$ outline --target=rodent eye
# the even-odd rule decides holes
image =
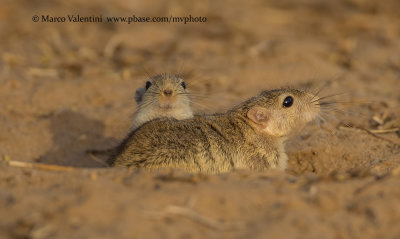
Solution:
[[[182,82],[181,85],[184,89],[186,89],[186,85],[185,82]]]
[[[146,90],[152,85],[150,81],[147,81],[145,86]]]
[[[294,100],[292,96],[289,96],[285,98],[283,102],[283,107],[291,107],[293,103]]]

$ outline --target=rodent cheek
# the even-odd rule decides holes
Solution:
[[[311,106],[310,106],[308,110],[304,112],[304,120],[305,122],[309,122],[315,119],[318,115],[320,111],[319,108]]]
[[[289,124],[287,120],[288,120],[288,118],[284,116],[283,118],[281,114],[279,114],[273,113],[268,123],[268,126],[263,130],[270,135],[274,136],[279,137],[287,135]]]
[[[145,104],[150,103],[152,103],[156,101],[152,96],[148,94],[144,94],[141,100],[141,103]]]
[[[286,135],[284,131],[280,125],[272,124],[270,125],[263,130],[268,134],[276,137],[280,137]]]

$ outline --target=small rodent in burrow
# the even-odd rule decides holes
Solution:
[[[146,122],[157,118],[164,117],[174,118],[178,120],[187,119],[193,117],[193,113],[191,107],[191,100],[189,96],[189,93],[186,88],[186,84],[183,79],[169,74],[161,74],[149,78],[145,86],[136,90],[135,95],[135,99],[138,106],[137,110],[134,116],[131,129],[134,130]]]
[[[191,107],[191,101],[189,93],[186,87],[186,83],[182,78],[164,73],[151,77],[146,81],[145,86],[137,89],[135,93],[135,100],[138,106],[133,119],[131,129],[132,131],[148,121],[158,118],[165,117],[174,118],[179,120],[186,119],[193,117],[193,113]],[[90,154],[108,154],[116,152],[115,146],[114,148],[99,150],[94,149],[92,150],[85,151]]]
[[[236,169],[263,170],[273,168],[285,170],[287,162],[287,156],[284,149],[284,142],[294,132],[303,128],[305,124],[317,118],[320,112],[319,97],[308,92],[291,88],[284,88],[280,89],[264,91],[258,95],[245,101],[223,114],[201,115],[185,120],[178,120],[169,118],[161,118],[150,121],[130,133],[118,148],[117,153],[108,160],[112,166],[122,166],[138,168],[180,168],[190,172],[215,173],[227,172]]]

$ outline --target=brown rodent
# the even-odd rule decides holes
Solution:
[[[178,77],[164,73],[149,78],[144,87],[138,88],[135,93],[135,100],[138,106],[133,119],[131,129],[132,131],[148,121],[158,118],[165,117],[174,118],[179,120],[184,119],[193,118],[193,113],[191,107],[191,99],[184,80]],[[92,154],[111,154],[116,152],[116,147],[112,148],[100,150],[94,149],[87,150],[86,152]]]
[[[318,97],[304,91],[288,88],[266,91],[242,103],[223,114],[196,116],[190,119],[180,120],[163,118],[152,120],[136,130],[131,132],[119,147],[116,155],[109,159],[113,166],[121,166],[142,168],[162,168],[166,167],[179,168],[192,172],[216,173],[225,172],[238,168],[242,168],[254,170],[262,170],[273,168],[284,170],[286,167],[287,157],[284,150],[284,142],[291,133],[297,129],[301,129],[306,123],[312,121],[319,115],[320,109]]]
[[[135,98],[138,107],[133,119],[132,128],[133,129],[137,128],[148,121],[155,119],[155,118],[166,117],[174,118],[179,120],[186,119],[193,117],[193,113],[191,107],[191,101],[189,97],[189,93],[186,89],[186,85],[182,78],[167,74],[161,74],[150,78],[146,83],[145,87],[136,89]]]

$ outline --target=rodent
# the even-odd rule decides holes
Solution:
[[[186,88],[186,84],[184,80],[176,76],[170,75],[165,73],[154,76],[148,79],[145,86],[136,90],[135,95],[135,99],[138,106],[137,110],[134,116],[131,128],[132,130],[137,128],[148,121],[155,119],[155,118],[166,117],[174,118],[179,120],[186,119],[193,117],[193,114],[191,106],[191,101],[188,90]]]
[[[165,73],[163,73],[149,78],[146,82],[144,87],[138,88],[135,93],[135,100],[137,104],[137,108],[132,122],[131,129],[132,131],[148,121],[158,118],[165,117],[174,118],[179,120],[186,119],[193,117],[193,112],[192,112],[190,95],[185,82],[182,78]],[[100,150],[94,149],[87,150],[86,152],[92,154],[111,154],[115,152],[116,148],[112,148]]]
[[[108,160],[112,166],[120,166],[140,168],[180,168],[190,172],[215,173],[227,172],[239,168],[254,170],[263,170],[273,168],[284,170],[288,161],[284,149],[284,142],[293,132],[301,128],[307,123],[313,120],[319,115],[320,109],[319,98],[311,93],[291,88],[284,88],[264,91],[258,95],[245,101],[223,114],[205,115],[196,115],[192,118],[183,120],[161,118],[150,121],[130,133],[118,148],[117,153]]]

